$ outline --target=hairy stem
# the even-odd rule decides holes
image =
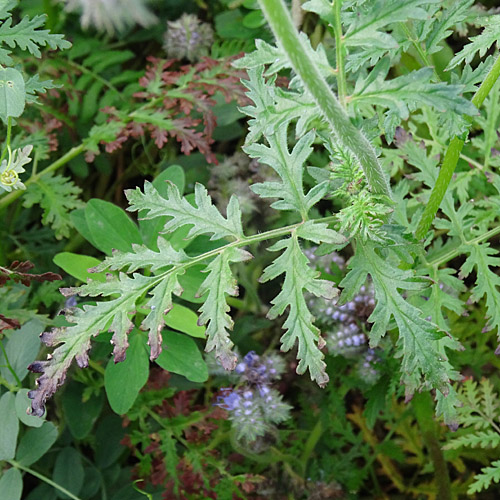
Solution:
[[[345,102],[347,93],[346,86],[346,78],[344,66],[344,57],[343,38],[341,20],[341,12],[342,0],[334,0],[335,16],[335,24],[333,27],[335,36],[336,50],[337,75],[338,95],[340,104],[345,108]]]
[[[62,486],[40,473],[28,467],[26,467],[15,461],[9,459],[8,463],[12,466],[18,469],[28,473],[37,478],[41,480],[66,495],[73,500],[82,500]]]
[[[419,222],[415,235],[418,240],[424,238],[430,228],[447,190],[465,142],[465,139],[454,137],[451,141],[445,154],[443,161],[435,186],[432,190],[430,198]],[[474,96],[472,102],[475,106],[479,108],[485,99],[500,75],[500,57],[497,57],[496,61]]]
[[[391,193],[388,181],[378,160],[371,144],[364,136],[351,122],[348,116],[316,66],[309,57],[293,25],[291,17],[282,0],[259,0],[263,12],[278,42],[284,49],[294,70],[299,76],[321,110],[329,123],[338,140],[354,154],[360,163],[369,184],[373,192],[391,197]]]

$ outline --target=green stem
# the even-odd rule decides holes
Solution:
[[[17,392],[20,388],[9,383],[7,380],[0,376],[0,385],[3,385],[9,392],[13,392],[13,393]]]
[[[63,166],[75,157],[82,153],[85,149],[83,143],[74,147],[61,157],[46,168],[38,173],[30,177],[24,184],[27,186],[37,181],[41,177],[49,173],[54,171]],[[7,207],[22,195],[23,191],[17,190],[12,192],[0,199],[0,211]]]
[[[371,144],[364,136],[351,122],[348,116],[306,51],[293,25],[291,17],[282,0],[258,0],[263,12],[278,42],[284,49],[294,70],[298,75],[320,108],[335,134],[337,139],[354,154],[360,163],[369,184],[375,193],[392,197],[388,182]]]
[[[434,405],[429,393],[416,393],[413,399],[412,405],[415,411],[415,416],[434,467],[434,473],[437,497],[441,500],[452,500],[452,495],[448,468],[440,446],[437,428],[437,424],[434,419]]]
[[[430,198],[419,222],[415,235],[418,240],[424,238],[430,228],[447,190],[462,150],[465,141],[455,136],[451,141],[445,154],[441,168],[435,185],[432,190]],[[496,61],[474,96],[472,102],[478,109],[481,105],[500,75],[500,57],[497,57]]]
[[[3,151],[0,157],[0,164],[4,159],[8,151],[11,141],[12,117],[8,117],[7,132],[6,143]]]
[[[21,387],[21,381],[14,370],[10,362],[2,340],[0,338],[0,348],[2,352],[8,369],[14,378],[18,386]]]
[[[334,0],[335,16],[335,23],[333,27],[334,31],[336,46],[337,77],[339,103],[345,108],[345,103],[347,92],[346,78],[344,66],[344,58],[343,37],[341,21],[341,8],[343,0]]]
[[[304,473],[306,472],[307,463],[318,442],[322,435],[323,429],[321,418],[318,419],[307,440],[304,447],[304,450],[300,459]]]
[[[10,460],[7,461],[10,465],[14,467],[30,474],[46,483],[69,497],[73,500],[82,500],[76,496],[72,493],[62,486],[56,483],[47,477],[30,468],[26,467],[15,461]]]
[[[458,245],[455,249],[451,250],[436,258],[428,262],[428,265],[438,267],[443,264],[463,253],[462,249],[462,245]],[[464,245],[475,245],[482,242],[487,240],[499,234],[500,234],[500,224],[494,228],[479,236],[471,240],[463,242]]]
[[[424,66],[429,67],[433,66],[429,59],[427,54],[424,50],[408,26],[403,22],[400,23],[400,25],[403,30],[417,52]],[[440,79],[435,70],[434,71],[434,75],[439,81]]]

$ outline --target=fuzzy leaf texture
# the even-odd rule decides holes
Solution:
[[[395,257],[389,254],[382,258],[373,243],[358,242],[356,254],[349,264],[350,271],[340,284],[345,290],[340,302],[349,301],[370,274],[373,283],[377,304],[368,321],[373,323],[369,336],[371,346],[377,346],[386,332],[392,328],[391,319],[393,318],[399,331],[399,338],[397,342],[398,356],[402,358],[402,380],[406,387],[406,395],[409,400],[415,391],[423,388],[438,389],[445,397],[450,391],[450,379],[456,379],[460,377],[452,368],[445,357],[444,348],[458,349],[459,345],[453,338],[448,337],[433,324],[423,319],[421,311],[414,306],[401,295],[401,291],[421,291],[426,285],[420,280],[416,280],[412,272],[399,269],[396,262],[390,262]],[[455,413],[443,407],[442,412],[448,415],[449,420]],[[448,420],[447,424],[453,425],[455,423]]]
[[[69,367],[75,358],[80,367],[87,366],[91,338],[104,331],[112,331],[113,354],[115,362],[124,361],[128,344],[128,335],[134,326],[131,319],[139,305],[151,309],[141,325],[148,333],[152,360],[158,357],[161,351],[162,339],[161,333],[165,323],[164,316],[173,307],[173,295],[181,296],[183,290],[178,281],[186,268],[203,260],[196,257],[188,257],[183,250],[174,250],[168,241],[160,237],[158,241],[158,253],[142,245],[133,245],[132,252],[115,252],[91,271],[119,270],[131,273],[141,268],[147,268],[155,276],[145,276],[135,273],[130,276],[122,272],[117,276],[110,275],[105,283],[92,281],[78,288],[64,290],[65,295],[78,294],[82,297],[110,297],[111,299],[68,312],[67,319],[73,325],[44,333],[42,339],[47,345],[56,348],[46,361],[33,363],[31,370],[42,374],[37,383],[37,389],[31,392],[33,414],[43,415],[45,402],[64,381]],[[170,216],[165,225],[165,231],[173,231],[185,225],[193,225],[186,238],[192,239],[201,234],[212,234],[214,238],[242,238],[241,217],[237,201],[234,197],[227,207],[228,218],[223,217],[214,206],[204,187],[197,185],[195,189],[195,207],[182,197],[174,184],[168,184],[167,198],[162,198],[151,183],[146,183],[144,192],[131,189],[127,194],[131,203],[131,210],[144,210],[147,218]],[[217,356],[226,368],[234,368],[236,357],[232,352],[228,332],[232,327],[232,319],[227,313],[229,308],[226,302],[226,295],[237,295],[237,286],[230,269],[230,263],[244,261],[251,257],[249,253],[228,244],[217,252],[209,252],[205,259],[214,257],[207,267],[208,274],[197,295],[206,296],[200,311],[199,324],[207,324],[207,350],[215,349]],[[325,233],[325,228],[320,224],[308,230],[314,234]]]
[[[299,92],[288,91],[275,86],[275,77],[271,77],[266,81],[263,75],[264,69],[261,65],[260,67],[248,69],[249,79],[242,82],[248,90],[247,97],[252,100],[253,104],[240,109],[248,116],[252,118],[248,120],[249,132],[246,138],[247,145],[257,141],[264,135],[269,137],[276,130],[286,126],[292,120],[297,120],[297,135],[302,136],[304,132],[310,129],[312,123],[318,121],[319,114],[315,103],[311,97]]]
[[[431,106],[440,112],[451,111],[457,115],[457,119],[463,115],[477,115],[477,110],[471,102],[461,96],[464,88],[460,85],[452,85],[444,83],[432,83],[433,72],[432,68],[424,68],[390,80],[385,80],[391,65],[390,59],[383,59],[370,73],[365,79],[358,79],[351,101],[355,107],[371,106],[376,105],[387,109],[384,125],[387,137],[392,141],[396,128],[402,121],[408,119],[410,112],[425,106]]]
[[[227,218],[223,217],[214,205],[205,187],[200,184],[195,184],[195,199],[196,207],[190,204],[185,198],[181,196],[177,187],[172,183],[168,183],[167,190],[167,197],[163,198],[149,181],[144,184],[144,193],[139,189],[126,191],[126,196],[130,203],[129,211],[145,210],[146,214],[141,217],[145,220],[161,216],[168,216],[172,218],[165,224],[164,232],[171,232],[187,224],[192,226],[187,236],[188,240],[202,234],[212,234],[212,240],[228,237],[239,239],[244,235],[241,223],[241,213],[237,198],[232,197],[227,207]]]
[[[228,370],[235,369],[237,358],[231,349],[234,344],[230,340],[228,331],[233,329],[233,321],[228,312],[230,308],[226,301],[226,295],[237,296],[238,292],[237,284],[231,273],[230,263],[237,262],[242,262],[251,258],[251,254],[243,250],[229,247],[218,255],[207,267],[208,275],[201,285],[197,295],[201,297],[206,296],[205,302],[200,309],[199,325],[207,325],[206,333],[207,337],[206,351],[209,352],[215,349],[216,357],[220,360],[223,367]]]
[[[325,386],[329,380],[325,370],[324,356],[320,349],[324,346],[324,342],[320,335],[319,329],[313,325],[313,317],[308,308],[304,295],[304,290],[318,297],[331,299],[337,295],[338,291],[330,281],[317,279],[318,273],[309,266],[309,261],[301,250],[296,232],[294,232],[290,238],[282,240],[269,248],[270,252],[283,250],[282,254],[270,265],[265,269],[260,280],[262,282],[267,282],[283,274],[285,275],[282,290],[272,302],[273,305],[268,314],[269,319],[274,319],[282,315],[288,307],[288,316],[282,327],[287,331],[281,338],[282,346],[282,351],[287,352],[298,342],[298,350],[297,357],[299,361],[297,368],[297,373],[301,374],[309,370],[312,380],[316,381],[321,387]]]
[[[316,133],[312,131],[301,137],[290,153],[288,149],[287,140],[287,126],[282,126],[275,132],[267,136],[269,147],[262,144],[253,144],[244,148],[245,152],[252,158],[258,158],[259,161],[272,167],[280,177],[282,182],[274,182],[268,181],[252,185],[251,189],[262,198],[280,198],[275,202],[270,206],[279,210],[295,210],[305,219],[310,208],[324,196],[328,188],[328,183],[320,183],[305,194],[303,190],[303,179],[304,163],[312,152],[312,144]]]

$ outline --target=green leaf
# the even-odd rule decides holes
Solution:
[[[30,400],[28,396],[28,389],[20,389],[17,393],[15,403],[16,409],[16,413],[19,420],[24,424],[30,427],[38,428],[42,426],[44,422],[44,418],[43,418],[26,414],[30,407]]]
[[[284,69],[292,69],[291,64],[285,52],[282,48],[271,45],[257,38],[255,50],[246,54],[232,63],[234,67],[239,68],[252,69],[257,68],[263,65],[269,65],[265,71],[264,76],[271,76],[279,73]],[[321,44],[318,44],[316,50],[312,48],[311,42],[305,33],[299,33],[299,38],[309,58],[314,62],[321,74],[326,78],[332,77],[334,73],[330,64],[325,50]],[[302,86],[302,82],[295,76],[290,83],[290,87]]]
[[[287,144],[287,126],[279,127],[277,131],[267,136],[269,147],[262,144],[252,144],[244,148],[245,152],[252,158],[257,158],[260,162],[271,166],[281,178],[281,182],[267,181],[251,185],[251,190],[263,198],[279,198],[270,206],[279,210],[295,210],[305,219],[310,208],[324,196],[328,188],[328,183],[319,184],[310,190],[308,194],[304,194],[303,181],[304,164],[311,153],[316,132],[311,131],[300,139],[290,153]]]
[[[198,325],[198,317],[195,312],[188,308],[179,304],[173,304],[172,308],[165,318],[165,324],[171,328],[187,334],[193,337],[204,339],[206,336],[206,328]]]
[[[41,339],[48,346],[56,347],[48,361],[38,361],[31,364],[30,369],[37,373],[43,373],[38,379],[36,390],[30,392],[33,414],[38,415],[43,414],[45,402],[65,380],[67,371],[75,358],[80,367],[88,366],[88,351],[90,347],[91,338],[101,332],[110,330],[114,332],[112,340],[114,344],[114,358],[117,362],[123,360],[128,346],[128,334],[133,326],[128,317],[128,313],[134,311],[136,301],[158,282],[158,278],[150,278],[135,274],[132,279],[122,274],[117,278],[113,278],[105,283],[92,281],[78,289],[66,289],[65,294],[70,295],[79,291],[82,296],[95,296],[99,295],[108,296],[118,294],[113,300],[99,302],[94,306],[84,305],[82,310],[77,308],[66,314],[67,321],[74,325],[67,327],[56,328],[42,334]]]
[[[47,90],[61,87],[61,85],[55,84],[50,80],[40,81],[40,78],[38,74],[35,74],[28,79],[25,83],[26,103],[33,103],[37,102],[37,94],[44,94]]]
[[[474,482],[470,485],[467,491],[467,495],[472,495],[490,487],[491,484],[494,483],[498,484],[500,481],[500,460],[495,460],[497,461],[492,462],[490,466],[481,469],[481,473],[476,475],[474,478]]]
[[[462,97],[463,87],[459,85],[453,85],[442,82],[432,84],[433,72],[432,68],[425,68],[388,80],[386,78],[392,62],[386,57],[371,71],[366,78],[358,78],[355,89],[350,101],[357,109],[375,105],[387,109],[384,125],[387,137],[392,141],[396,127],[403,120],[408,119],[410,112],[425,106],[431,106],[438,112],[450,111],[458,115],[475,115],[479,112],[470,101]]]
[[[64,412],[65,420],[72,434],[75,438],[80,440],[86,438],[90,432],[101,411],[104,401],[102,392],[97,395],[92,394],[89,398],[84,400],[84,392],[85,386],[75,382],[71,382],[62,395],[62,408]]]
[[[79,233],[90,243],[96,248],[97,248],[95,243],[90,232],[86,219],[85,214],[85,209],[77,209],[72,211],[70,215],[70,219],[72,224]]]
[[[249,253],[237,248],[229,247],[220,253],[208,264],[206,272],[209,273],[198,291],[198,295],[202,297],[207,294],[204,304],[199,309],[200,315],[198,325],[207,325],[206,333],[207,337],[206,352],[210,352],[215,349],[215,354],[226,370],[232,370],[236,366],[237,358],[231,349],[233,344],[230,339],[228,330],[232,330],[234,324],[232,318],[228,313],[230,309],[226,301],[226,295],[235,296],[239,293],[236,281],[233,277],[229,263],[242,262],[252,257]]]
[[[346,244],[347,240],[344,236],[333,230],[328,228],[328,224],[326,223],[309,220],[298,227],[296,232],[299,237],[313,242],[318,244],[325,243],[337,245],[341,246]]]
[[[8,392],[3,394],[0,400],[0,419],[2,423],[2,429],[0,433],[0,460],[10,460],[14,458],[16,450],[16,446],[19,429],[19,421],[16,413],[15,402],[15,394]]]
[[[45,15],[40,15],[30,19],[27,17],[23,18],[20,22],[12,26],[12,18],[7,18],[0,27],[0,44],[6,44],[11,48],[18,47],[23,50],[28,50],[34,57],[41,58],[41,53],[38,47],[48,46],[52,49],[66,49],[71,47],[71,43],[63,39],[63,35],[56,34],[52,34],[47,30],[42,30],[38,29],[45,24]],[[13,61],[7,56],[8,64]],[[3,65],[6,58],[4,57]]]
[[[8,341],[6,343],[5,348],[9,361],[19,380],[24,380],[28,373],[27,366],[35,360],[40,350],[41,346],[39,335],[43,330],[44,325],[39,320],[35,319],[27,322],[21,328],[10,333]],[[17,384],[16,380],[10,371],[6,366],[4,355],[0,352],[0,373],[10,384]]]
[[[282,346],[282,351],[288,352],[298,341],[298,350],[297,357],[299,361],[297,368],[297,373],[302,374],[308,369],[313,380],[323,387],[328,383],[328,376],[325,370],[324,356],[320,349],[324,346],[324,341],[321,337],[319,329],[313,325],[313,317],[308,308],[304,295],[304,290],[316,296],[331,299],[336,296],[338,291],[332,282],[317,279],[319,273],[309,266],[309,261],[300,248],[297,233],[293,232],[291,237],[280,241],[268,249],[272,251],[285,250],[275,261],[264,270],[260,281],[265,282],[274,279],[282,274],[285,274],[282,290],[272,302],[273,305],[268,314],[269,319],[274,319],[285,312],[289,307],[288,316],[283,326],[286,331],[281,338]]]
[[[228,237],[239,239],[244,235],[241,224],[241,214],[237,199],[232,196],[227,208],[227,218],[224,218],[213,204],[205,187],[197,183],[195,187],[195,206],[191,205],[186,199],[181,196],[177,186],[171,183],[167,184],[167,196],[163,198],[150,182],[145,182],[143,194],[139,188],[125,192],[130,204],[129,211],[145,210],[146,214],[141,217],[148,219],[161,216],[166,216],[170,217],[163,230],[167,232],[171,232],[183,226],[188,225],[192,226],[187,236],[190,239],[202,234],[212,234],[212,240]]]
[[[0,68],[0,118],[6,123],[8,117],[19,117],[23,113],[25,105],[25,83],[21,73],[15,69],[11,68]],[[4,26],[0,26],[0,33],[2,28]]]
[[[453,2],[442,14],[440,18],[434,18],[435,21],[429,34],[425,39],[426,53],[431,54],[436,53],[442,49],[442,45],[439,44],[452,34],[451,28],[465,20],[470,13],[471,6],[474,2],[474,0],[459,0]]]
[[[500,15],[496,15],[485,18],[486,20],[483,31],[480,35],[470,38],[471,42],[464,47],[459,53],[454,56],[447,66],[446,70],[450,70],[465,61],[468,65],[471,63],[475,55],[479,53],[479,57],[483,57],[489,48],[500,39]]]
[[[500,278],[494,269],[500,267],[500,259],[499,252],[495,249],[490,247],[489,243],[465,245],[462,250],[469,255],[461,268],[460,276],[466,278],[475,266],[476,270],[476,283],[472,291],[472,300],[477,301],[486,296],[487,315],[488,319],[485,329],[487,331],[496,328],[500,337],[500,296],[498,288],[500,285]]]
[[[149,268],[153,272],[166,268],[169,266],[185,263],[189,259],[183,250],[176,251],[167,240],[160,238],[158,241],[158,251],[154,251],[142,245],[132,244],[132,253],[130,250],[124,251],[114,251],[112,256],[107,258],[92,269],[92,273],[100,273],[107,269],[116,270],[122,270],[132,272],[140,268]]]
[[[10,468],[4,472],[0,478],[0,497],[6,500],[20,500],[22,495],[23,487],[23,482],[21,473],[18,469],[14,468]]]
[[[165,315],[173,308],[172,295],[180,296],[183,290],[178,281],[179,276],[184,272],[183,269],[177,269],[168,274],[153,290],[148,293],[153,296],[148,302],[150,311],[141,326],[149,330],[149,335],[148,344],[151,349],[151,360],[155,359],[160,355],[162,342],[162,337],[161,333],[165,322]]]
[[[91,273],[87,271],[101,264],[101,261],[93,257],[85,255],[81,255],[69,252],[62,252],[55,255],[53,259],[53,262],[67,273],[80,281],[86,283],[89,278],[102,282],[106,281],[105,273],[92,272]]]
[[[167,181],[171,182],[177,186],[181,195],[184,191],[185,185],[185,177],[184,170],[179,165],[172,165],[155,178],[152,184],[163,197],[168,196],[167,187]],[[166,216],[162,217],[158,217],[152,220],[145,219],[141,219],[142,215],[143,214],[139,213],[139,226],[145,244],[151,248],[156,249],[157,242],[159,233],[163,228],[168,218]]]
[[[94,242],[98,249],[111,256],[113,248],[124,252],[130,251],[133,243],[141,244],[142,240],[138,228],[134,223],[121,208],[111,203],[98,199],[92,199],[87,204],[85,211],[86,221]]]
[[[27,467],[36,462],[45,455],[56,441],[58,436],[58,429],[50,422],[43,422],[42,426],[38,428],[31,428],[22,437],[19,444],[16,455],[16,460],[22,465]]]
[[[121,443],[122,439],[124,438],[125,434],[122,424],[122,419],[114,414],[110,414],[100,420],[95,433],[96,440],[95,455],[95,463],[98,468],[104,469],[116,462],[126,449]]]
[[[392,326],[390,322],[393,317],[399,330],[399,338],[397,342],[398,356],[402,358],[402,380],[406,385],[406,394],[408,399],[417,389],[424,387],[439,389],[446,396],[450,390],[450,378],[455,380],[460,377],[447,361],[444,348],[459,349],[459,344],[451,337],[444,336],[435,325],[423,319],[421,311],[401,296],[400,290],[417,291],[425,287],[425,282],[416,279],[411,271],[402,270],[392,261],[393,257],[389,254],[383,258],[378,254],[373,244],[358,242],[355,255],[349,264],[350,272],[339,285],[351,292],[340,299],[344,302],[350,298],[365,281],[368,274],[372,277],[377,304],[368,321],[373,323],[370,333],[370,345],[374,347]]]
[[[190,338],[185,335],[166,330],[163,343],[163,350],[159,357],[156,359],[156,363],[164,369],[168,371],[182,375],[194,382],[205,382],[208,378],[208,371],[207,366],[195,342]]]
[[[275,86],[275,77],[266,80],[263,75],[265,69],[262,66],[248,70],[249,80],[243,80],[242,82],[248,90],[247,96],[254,104],[241,108],[242,112],[252,118],[248,120],[249,131],[244,142],[248,145],[259,140],[262,135],[271,135],[273,131],[286,126],[292,120],[297,120],[297,135],[301,135],[311,128],[313,122],[318,122],[318,113],[316,104],[310,96],[302,93],[286,91]]]
[[[146,383],[149,375],[149,362],[143,339],[139,332],[130,334],[129,346],[127,358],[123,361],[118,363],[111,359],[108,363],[106,367],[104,379],[106,392],[110,406],[114,412],[120,415],[125,414],[132,406],[136,399],[139,392]]]
[[[63,487],[76,496],[79,494],[83,486],[84,476],[84,470],[80,454],[78,451],[70,447],[65,447],[58,454],[55,463],[52,477],[53,481]],[[59,498],[66,499],[71,498],[59,490],[56,490],[56,494]]]
[[[54,231],[57,239],[68,238],[71,230],[73,226],[69,215],[72,210],[84,207],[84,203],[77,198],[83,191],[78,187],[68,178],[50,173],[50,174],[39,177],[35,182],[30,184],[23,198],[23,206],[29,208],[36,204],[40,206],[43,210],[42,221],[43,225],[50,225]]]

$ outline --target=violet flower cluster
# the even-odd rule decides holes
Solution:
[[[222,389],[222,393],[215,404],[227,410],[238,440],[252,442],[273,430],[275,426],[288,419],[291,407],[282,401],[282,395],[276,390],[269,386],[279,379],[284,370],[284,363],[277,357],[270,355],[261,357],[251,350],[237,366],[235,371],[239,375],[241,384],[239,387]]]
[[[185,58],[191,62],[194,62],[205,56],[209,55],[211,47],[213,43],[214,35],[212,27],[207,23],[203,23],[194,14],[183,14],[178,20],[167,22],[167,30],[164,36],[164,47],[169,58],[181,59]]]

